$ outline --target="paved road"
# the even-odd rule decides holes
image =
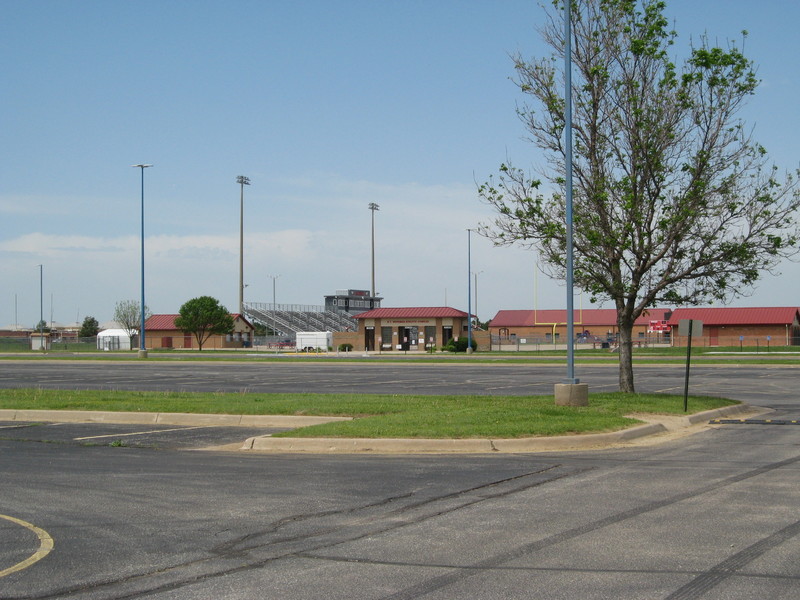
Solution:
[[[207,598],[358,599],[660,598],[683,599],[796,598],[800,577],[800,519],[796,506],[800,483],[800,426],[730,425],[657,447],[586,453],[504,456],[252,456],[125,447],[89,447],[0,439],[0,573],[42,550],[44,534],[53,540],[53,549],[36,563],[0,577],[0,598],[116,599],[120,598],[185,599]],[[796,369],[697,369],[695,384],[776,408],[775,417],[800,417]],[[504,368],[503,375],[454,365],[449,369],[473,379],[471,385],[488,389],[500,379],[521,392],[539,384],[535,375],[518,383],[515,368]],[[413,385],[422,370],[371,372],[379,385]],[[640,388],[662,389],[672,385],[672,368],[647,370],[650,376],[639,371]],[[604,375],[614,381],[614,369],[584,370],[592,388]],[[210,383],[250,373],[224,367]],[[456,381],[460,377],[447,369],[437,376]],[[6,516],[39,528],[32,530]]]

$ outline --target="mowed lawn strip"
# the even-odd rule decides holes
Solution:
[[[614,431],[636,425],[639,421],[624,416],[633,413],[683,415],[683,396],[607,393],[590,395],[589,407],[555,407],[553,396],[433,396],[399,395],[200,393],[178,392],[86,391],[27,389],[0,389],[0,409],[33,409],[252,415],[287,415],[352,416],[354,420],[307,427],[276,435],[295,437],[434,438],[512,438],[562,435]],[[689,402],[690,413],[738,404],[728,399],[711,397],[690,397]]]

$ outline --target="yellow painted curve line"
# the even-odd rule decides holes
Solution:
[[[25,560],[4,570],[0,571],[0,578],[25,569],[42,559],[51,552],[54,546],[54,542],[51,536],[45,531],[25,521],[6,515],[0,514],[0,518],[4,519],[28,529],[38,536],[40,543],[39,549],[35,553]]]

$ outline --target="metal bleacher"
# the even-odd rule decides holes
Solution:
[[[252,322],[257,322],[266,326],[267,328],[286,336],[292,336],[299,331],[355,331],[357,327],[357,320],[345,313],[330,311],[326,311],[324,306],[275,304],[267,303],[244,303],[243,309],[245,317]]]

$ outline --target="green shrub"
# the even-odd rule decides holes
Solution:
[[[353,344],[349,343],[343,343],[338,346],[338,350],[341,352],[349,352],[353,350]]]
[[[444,349],[445,351],[457,353],[458,352],[466,352],[467,348],[467,337],[462,336],[456,341],[455,338],[451,338],[445,346]],[[477,343],[473,338],[471,341],[471,347],[474,352],[477,348]]]

